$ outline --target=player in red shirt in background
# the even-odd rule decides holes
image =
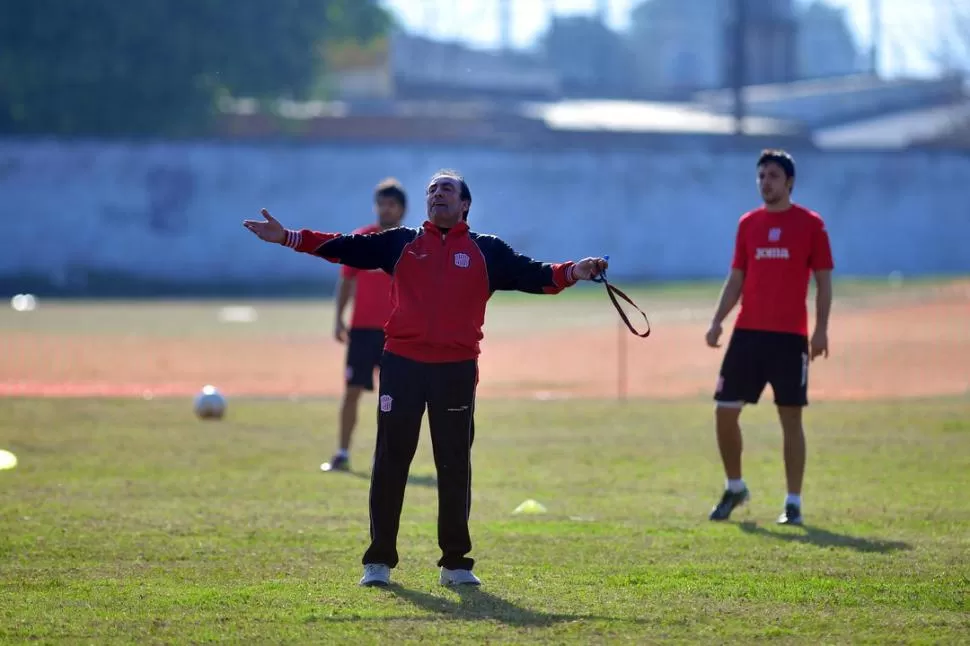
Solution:
[[[384,326],[390,315],[391,276],[381,269],[361,270],[342,265],[338,284],[334,334],[338,342],[347,344],[345,371],[345,389],[341,404],[338,449],[329,462],[321,465],[323,471],[349,471],[349,451],[352,435],[356,425],[360,398],[363,391],[374,391],[374,371],[379,368],[385,341]],[[392,177],[378,184],[374,193],[375,211],[379,222],[356,229],[355,234],[373,233],[400,226],[406,211],[406,194],[401,184]],[[352,297],[354,304],[349,330],[344,321],[344,312]]]
[[[784,456],[788,494],[778,524],[802,525],[801,498],[806,452],[801,413],[807,404],[809,362],[819,356],[828,356],[828,326],[832,297],[831,273],[833,264],[829,238],[821,216],[790,201],[796,172],[792,157],[782,150],[765,150],[757,161],[757,180],[765,205],[740,217],[731,271],[726,281],[706,341],[709,346],[717,348],[723,322],[740,298],[741,307],[720,371],[715,394],[717,440],[727,478],[726,491],[709,516],[712,521],[727,520],[734,509],[751,498],[741,471],[742,437],[739,420],[744,404],[756,404],[766,384],[771,384],[784,436]],[[817,286],[815,328],[809,343],[807,301],[809,279],[813,272]]]

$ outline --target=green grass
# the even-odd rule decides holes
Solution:
[[[804,529],[774,526],[784,495],[779,432],[770,406],[745,411],[746,476],[755,498],[727,524],[712,524],[705,519],[722,486],[707,403],[481,402],[479,416],[471,529],[483,590],[458,593],[437,587],[434,474],[426,432],[413,467],[400,536],[402,559],[392,590],[361,589],[355,585],[367,536],[367,474],[322,474],[316,469],[332,447],[333,402],[232,401],[229,418],[219,423],[197,422],[186,401],[0,400],[0,446],[16,452],[21,465],[0,475],[0,641],[7,643],[390,643],[643,643],[673,641],[716,643],[958,643],[970,634],[970,499],[970,399],[872,404],[814,404],[808,411],[810,455]],[[374,432],[364,414],[353,462],[358,470],[367,467]],[[510,512],[527,497],[547,505],[545,516],[517,517]]]

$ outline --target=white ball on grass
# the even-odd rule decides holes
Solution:
[[[18,312],[30,312],[36,310],[37,304],[35,296],[31,294],[17,294],[11,298],[11,307]]]
[[[226,401],[222,394],[212,385],[206,385],[196,397],[194,401],[194,409],[195,413],[200,419],[211,420],[220,419],[225,415],[226,409]]]

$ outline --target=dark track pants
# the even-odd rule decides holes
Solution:
[[[372,471],[369,502],[371,543],[362,560],[362,564],[377,563],[395,567],[399,560],[396,543],[410,465],[417,448],[423,416],[427,406],[438,487],[438,540],[442,555],[437,565],[451,569],[471,569],[475,561],[466,555],[472,550],[468,522],[471,503],[471,449],[474,437],[474,415],[475,393],[478,378],[476,361],[437,364],[416,362],[385,351],[382,361],[380,375],[377,440]]]

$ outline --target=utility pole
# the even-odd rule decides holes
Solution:
[[[879,45],[881,40],[882,12],[881,0],[869,0],[870,25],[871,37],[869,57],[869,68],[870,74],[874,77],[878,77],[879,64],[878,66]]]
[[[744,135],[744,120],[745,114],[744,91],[746,83],[747,62],[746,43],[748,15],[747,10],[747,0],[734,0],[733,47],[732,56],[733,60],[732,71],[732,86],[734,102],[734,119],[735,135]]]
[[[612,59],[612,52],[611,39],[602,39],[593,53],[594,59],[594,70],[600,70],[587,80],[586,84],[590,90],[601,96],[611,96],[616,90],[616,80],[617,71]],[[608,29],[608,25],[610,10],[610,0],[597,0],[595,18],[604,29]]]
[[[511,0],[498,0],[500,36],[500,44],[503,52],[508,52],[511,48],[511,25],[512,21],[511,6]]]

